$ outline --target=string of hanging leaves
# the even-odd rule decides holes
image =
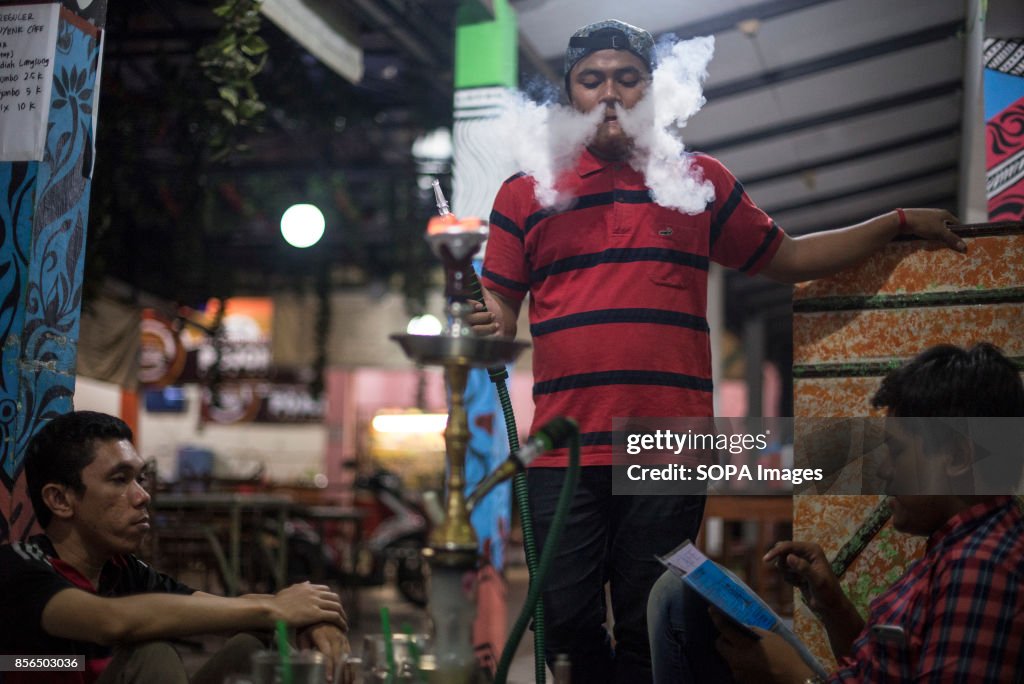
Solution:
[[[205,77],[217,86],[217,97],[208,99],[205,106],[219,118],[221,125],[211,132],[209,144],[212,161],[220,161],[235,152],[246,151],[243,136],[249,130],[260,131],[260,116],[267,109],[254,85],[254,78],[262,71],[267,59],[268,43],[258,35],[261,24],[259,8],[262,0],[226,0],[212,10],[224,22],[213,41],[200,48],[197,53],[198,62]]]

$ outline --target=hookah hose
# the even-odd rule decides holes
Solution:
[[[513,492],[519,512],[531,590],[540,584],[537,579],[538,571],[538,559],[536,541],[530,509],[525,472],[518,472],[513,479]],[[510,453],[514,453],[520,449],[517,427],[506,382],[508,373],[505,367],[500,365],[488,369],[489,377],[495,385],[505,421]],[[535,661],[535,677],[538,684],[546,682],[544,610],[543,601],[537,601],[533,610]],[[470,272],[469,282],[473,298],[484,303],[482,287],[474,271]]]
[[[548,537],[545,542],[535,577],[531,580],[527,598],[505,645],[495,675],[494,684],[505,684],[513,657],[535,607],[542,605],[541,590],[565,525],[575,492],[580,472],[580,442],[578,430],[574,430],[570,438],[569,453],[569,464]],[[544,652],[539,652],[535,655],[543,668],[544,660]],[[537,682],[544,682],[547,674],[542,668]]]

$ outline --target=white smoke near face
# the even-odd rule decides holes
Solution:
[[[702,86],[714,48],[713,36],[684,41],[668,40],[659,45],[659,59],[645,96],[629,111],[617,105],[616,112],[623,129],[634,143],[630,164],[644,175],[654,201],[663,206],[692,214],[701,213],[714,198],[714,187],[684,153],[684,145],[680,132],[687,122],[704,104]],[[538,104],[522,94],[515,94],[496,124],[502,149],[496,153],[511,155],[516,167],[536,180],[535,194],[539,203],[546,208],[565,209],[575,199],[558,189],[557,183],[561,176],[571,169],[586,145],[592,140],[606,112],[599,106],[585,114],[567,106],[551,102]]]
[[[690,214],[700,214],[714,198],[714,185],[703,177],[699,168],[694,168],[689,157],[685,155],[681,131],[691,117],[698,112],[706,101],[702,93],[703,83],[707,76],[707,66],[714,52],[714,37],[708,36],[663,45],[648,91],[637,105],[628,111],[617,105],[616,112],[624,131],[631,137],[634,143],[631,165],[644,174],[653,199],[660,205]]]
[[[536,180],[536,198],[543,207],[565,209],[574,199],[556,190],[556,183],[562,173],[570,169],[584,148],[594,136],[605,112],[599,107],[586,114],[556,103],[539,104],[530,100],[521,94],[516,94],[507,106],[497,123],[505,153],[511,154],[517,168]]]

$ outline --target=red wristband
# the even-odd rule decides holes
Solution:
[[[902,208],[898,208],[894,211],[896,211],[898,218],[899,222],[898,229],[900,233],[905,232],[908,226],[906,216],[904,211]]]

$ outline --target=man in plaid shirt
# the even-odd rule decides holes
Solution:
[[[655,681],[729,681],[748,682],[785,684],[875,682],[967,682],[1024,683],[1024,519],[1019,502],[1012,496],[903,494],[925,485],[930,493],[937,491],[935,483],[971,472],[973,456],[949,437],[937,444],[934,435],[918,436],[901,429],[910,421],[899,421],[901,432],[887,437],[888,456],[879,473],[888,486],[894,525],[898,531],[928,537],[924,557],[914,562],[894,585],[872,602],[866,624],[842,590],[821,547],[810,542],[781,542],[763,560],[779,564],[787,579],[800,588],[809,607],[821,618],[840,666],[827,680],[817,679],[792,648],[775,634],[759,629],[761,640],[752,640],[713,608],[710,615],[719,635],[714,645],[724,661],[698,652],[697,639],[681,640],[680,650],[664,649],[676,671],[662,670],[655,646]],[[1024,386],[1018,369],[992,345],[980,344],[969,350],[946,345],[931,348],[885,378],[872,403],[896,418],[919,417],[1024,416]],[[1019,483],[1024,455],[1019,453],[1002,476],[1004,483]],[[1013,484],[1002,484],[1002,491],[1013,491]]]

